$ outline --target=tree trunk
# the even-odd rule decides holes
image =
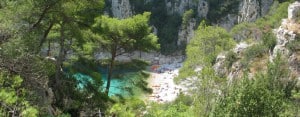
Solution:
[[[112,75],[113,68],[116,55],[116,49],[114,49],[113,48],[112,52],[111,56],[112,55],[109,68],[109,72],[107,77],[107,81],[106,90],[105,92],[108,96],[109,93],[110,83]]]
[[[140,49],[139,56],[141,60],[142,57],[142,51]]]
[[[61,86],[61,82],[60,80],[62,65],[64,57],[64,43],[65,39],[64,34],[65,33],[64,30],[65,32],[64,25],[64,21],[61,25],[60,36],[61,34],[60,44],[59,42],[60,46],[60,49],[59,54],[56,61],[56,67],[55,82],[55,87],[58,88]]]
[[[47,56],[51,56],[50,51],[51,53],[51,43],[49,39],[48,42],[48,47],[47,52]]]
[[[42,46],[47,39],[48,36],[51,30],[54,25],[54,24],[52,21],[49,25],[49,26],[45,31],[42,38],[41,38],[38,48],[41,49],[42,47]]]

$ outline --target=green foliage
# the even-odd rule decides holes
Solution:
[[[144,102],[141,100],[133,98],[134,99],[128,99],[123,101],[125,102],[119,102],[113,105],[108,112],[109,112],[109,115],[121,117],[131,117],[142,116],[144,111],[146,110],[146,106]]]
[[[237,56],[238,56],[235,52],[231,51],[229,51],[226,55],[225,61],[225,65],[227,69],[230,69],[234,62],[235,62],[239,59],[238,58]]]
[[[125,52],[129,52],[138,49],[136,50],[147,51],[154,50],[159,48],[159,44],[157,44],[157,37],[155,36],[151,33],[151,29],[148,24],[148,20],[150,16],[150,12],[145,12],[144,14],[140,14],[132,17],[133,18],[124,19],[120,20],[115,18],[112,18],[105,16],[100,17],[96,18],[96,23],[92,26],[94,27],[94,31],[97,31],[96,40],[101,46],[109,51],[115,47],[119,46],[123,49],[125,49]]]
[[[183,13],[182,21],[182,25],[185,26],[186,26],[189,21],[189,19],[190,21],[192,17],[193,19],[194,15],[195,15],[193,10],[191,9],[187,11],[185,11],[184,15]]]
[[[266,32],[268,33],[264,33],[262,39],[263,43],[269,50],[273,50],[277,42],[276,43],[276,38],[274,34],[270,32]]]
[[[190,116],[188,117],[192,117],[194,116],[190,114],[193,113],[189,107],[181,102],[178,103],[170,104],[160,104],[152,103],[150,108],[148,109],[146,114],[143,116],[148,117],[185,117]]]
[[[68,69],[68,73],[72,78],[74,74],[80,73],[85,74],[91,76],[92,80],[93,80],[93,84],[90,84],[94,86],[94,88],[100,90],[97,92],[101,91],[101,87],[103,83],[101,78],[101,74],[99,73],[98,72],[98,68],[96,60],[82,57],[79,57],[77,61],[75,61],[68,65],[65,65],[65,68]]]
[[[98,46],[112,52],[111,55],[116,56],[125,52],[130,52],[135,50],[146,51],[159,50],[158,40],[162,45],[161,50],[164,54],[171,53],[178,49],[176,44],[178,36],[178,30],[182,23],[187,26],[188,21],[196,14],[191,10],[186,11],[183,15],[167,13],[166,1],[158,0],[146,3],[142,0],[129,0],[137,13],[151,10],[152,14],[146,13],[121,20],[105,16],[101,16],[104,0],[83,1],[79,0],[66,1],[50,0],[43,1],[39,0],[0,0],[0,35],[8,38],[0,41],[0,116],[11,116],[8,111],[15,112],[16,116],[33,117],[39,115],[47,115],[49,112],[43,112],[45,108],[50,110],[55,107],[55,111],[66,113],[58,116],[78,116],[80,110],[88,110],[93,111],[97,109],[105,110],[112,102],[107,95],[100,92],[102,84],[101,75],[97,72],[98,63],[91,56]],[[136,116],[160,116],[165,117],[210,116],[295,116],[300,107],[292,101],[297,99],[297,95],[294,95],[294,88],[296,83],[291,75],[286,62],[275,59],[273,63],[269,63],[267,73],[258,74],[251,80],[247,78],[224,91],[225,84],[224,80],[215,75],[214,71],[211,67],[218,53],[231,49],[235,44],[230,35],[224,29],[213,26],[206,26],[203,22],[199,27],[194,38],[187,48],[187,59],[181,71],[181,77],[195,76],[199,78],[192,96],[185,96],[181,94],[173,103],[165,104],[152,104],[148,109],[143,101],[137,99],[121,100],[106,112],[112,116],[123,116],[127,117]],[[261,57],[265,55],[269,49],[273,49],[276,42],[274,36],[270,33],[272,28],[278,27],[281,19],[287,17],[287,5],[293,1],[276,0],[269,15],[262,18],[254,23],[241,24],[232,29],[232,35],[242,35],[242,30],[251,28],[250,33],[262,32],[262,42],[249,48],[245,51],[243,60],[248,62],[254,58]],[[225,15],[229,13],[236,13],[240,0],[210,0],[208,18],[212,22],[216,22]],[[148,86],[144,79],[150,75],[142,71],[148,64],[143,61],[133,60],[133,63],[118,64],[117,70],[131,69],[139,71],[137,75],[139,79],[132,80],[132,84],[150,92],[152,91],[144,86]],[[50,44],[59,43],[60,51],[53,49],[53,56],[60,55],[55,62],[43,59],[39,54],[45,42]],[[74,87],[79,83],[68,75],[79,72],[91,76],[94,82],[89,82],[84,89],[79,90]],[[230,50],[227,55],[225,64],[228,68],[239,58]],[[299,51],[297,40],[287,45],[291,51]],[[52,89],[54,93],[54,102],[47,100],[48,89]],[[152,33],[148,20],[158,29],[158,38]],[[71,59],[63,63],[66,59],[65,54],[71,51],[73,52]],[[193,71],[197,68],[203,68],[198,74]],[[171,3],[179,4],[180,0]],[[55,73],[61,74],[54,78]],[[245,40],[253,38],[246,36]],[[70,74],[63,74],[66,70]],[[115,65],[112,63],[110,69]],[[97,20],[93,19],[98,16]],[[219,91],[222,91],[220,96]]]
[[[295,52],[300,50],[299,45],[300,43],[299,39],[295,39],[295,40],[288,43],[287,44],[286,46],[290,51]]]
[[[69,30],[73,30],[68,32],[70,35],[79,37],[79,30],[89,26],[89,23],[93,23],[94,17],[95,15],[99,15],[102,11],[103,4],[103,0],[83,2],[81,1],[58,1],[54,0],[46,1],[38,1],[26,0],[12,1],[4,0],[6,5],[1,11],[0,16],[7,16],[5,17],[0,17],[1,22],[3,21],[4,24],[2,28],[8,31],[11,31],[12,37],[16,38],[17,37],[22,38],[23,44],[26,45],[26,49],[23,51],[38,53],[41,49],[42,45],[46,42],[49,33],[51,33],[54,31],[60,31],[58,30],[52,30],[53,25],[61,23],[63,17],[70,19],[71,20],[67,22],[70,24],[68,28]],[[55,10],[55,12],[51,11]]]
[[[257,57],[261,57],[268,52],[266,47],[264,45],[260,44],[254,44],[256,45],[251,46],[244,51],[244,53],[243,53],[246,60],[250,60]]]
[[[217,108],[216,109],[215,116],[225,116],[223,115],[230,116],[278,116],[281,111],[283,108],[283,103],[284,101],[282,96],[284,96],[278,91],[272,91],[268,90],[268,84],[265,77],[261,75],[257,75],[255,80],[249,80],[246,76],[242,82],[242,84],[233,87],[232,91],[231,91],[226,95],[224,99],[221,99]]]
[[[126,69],[132,71],[138,71],[145,70],[148,65],[149,67],[149,63],[143,60],[136,59],[132,59],[130,62],[126,62],[116,63],[116,70],[124,70]]]
[[[14,113],[15,116],[20,116],[33,117],[37,117],[38,112],[37,108],[31,105],[26,98],[26,90],[23,88],[21,88],[21,84],[23,81],[23,79],[19,76],[10,76],[6,74],[2,73],[0,73],[0,88],[1,86],[0,93],[0,103],[1,101],[0,108],[0,116],[8,116],[13,113]]]
[[[255,75],[253,79],[249,79],[248,77],[244,77],[241,83],[238,81],[234,83],[224,95],[224,97],[218,100],[216,108],[213,116],[273,116],[277,116],[281,115],[285,113],[285,111],[289,110],[287,104],[292,100],[289,100],[290,95],[291,91],[294,87],[295,80],[289,75],[289,71],[286,63],[281,58],[279,54],[276,59],[275,57],[274,63],[269,63],[267,73],[264,74],[260,73]]]
[[[284,93],[285,98],[289,99],[292,95],[292,91],[294,88],[297,82],[297,81],[293,75],[291,73],[290,69],[287,69],[290,67],[288,67],[289,65],[287,61],[284,61],[280,54],[277,54],[276,59],[275,57],[274,63],[272,63],[268,64],[268,70],[266,75],[267,75],[269,81],[268,82],[270,83],[269,86],[271,90],[278,90]]]
[[[58,117],[71,117],[71,115],[69,114],[62,114],[58,115]]]
[[[78,0],[68,1],[60,1],[54,0],[42,1],[22,0],[16,1],[2,0],[1,5],[6,4],[1,8],[0,17],[1,25],[0,30],[6,30],[8,35],[11,35],[8,42],[4,43],[1,47],[8,47],[1,51],[1,62],[9,63],[4,61],[11,61],[8,65],[18,66],[15,68],[11,69],[1,63],[1,69],[7,69],[14,74],[18,74],[25,79],[23,83],[22,88],[30,90],[28,94],[31,94],[30,103],[40,106],[39,110],[41,115],[54,114],[50,111],[53,107],[57,111],[65,111],[76,110],[88,107],[94,108],[100,105],[105,108],[107,100],[103,99],[106,97],[91,90],[95,87],[89,89],[90,92],[83,92],[75,91],[75,81],[62,75],[59,77],[53,78],[55,73],[60,74],[64,68],[61,63],[65,60],[65,55],[70,49],[74,51],[84,45],[84,51],[90,51],[91,47],[87,44],[85,44],[86,38],[83,38],[82,32],[89,27],[94,21],[94,17],[101,14],[103,5],[103,0],[82,1]],[[39,54],[45,42],[48,41],[52,48],[52,43],[58,43],[60,44],[53,49],[54,56],[61,54],[55,61],[49,60],[44,60]],[[26,108],[29,110],[24,112],[24,114],[36,114],[32,108]],[[71,100],[75,103],[69,104],[64,102],[61,100]],[[55,97],[52,97],[47,95],[53,91]],[[96,72],[92,72],[92,76],[97,76]],[[57,48],[61,48],[62,49],[58,52]],[[98,104],[87,104],[92,102]],[[56,98],[50,100],[47,98]],[[59,93],[60,91],[65,94]],[[19,69],[15,71],[14,69]],[[45,113],[45,108],[47,109]]]
[[[237,14],[237,13],[239,6],[240,0],[210,0],[208,1],[209,3],[208,20],[212,22],[218,22],[218,20],[228,14]]]
[[[280,24],[282,19],[287,18],[288,7],[291,2],[292,4],[292,1],[285,1],[281,3],[277,2],[279,1],[274,1],[273,5],[272,6],[269,11],[270,11],[268,15],[259,19],[255,22],[257,26],[258,26],[262,29],[265,29],[270,30],[276,28],[281,25]]]
[[[216,57],[220,52],[228,50],[232,48],[235,44],[235,43],[228,32],[224,29],[219,27],[213,26],[206,26],[204,22],[202,22],[196,32],[194,37],[191,41],[186,50],[187,54],[187,59],[185,62],[183,67],[180,71],[180,77],[192,76],[194,73],[195,75],[194,71],[197,67],[204,66],[210,66],[215,63],[214,62]]]
[[[260,18],[253,23],[246,23],[246,22],[239,24],[235,26],[231,29],[231,33],[236,41],[240,42],[241,41],[247,39],[262,39],[263,42],[265,46],[267,46],[268,49],[273,49],[276,43],[276,40],[273,34],[272,29],[277,28],[280,24],[282,19],[287,17],[287,8],[291,1],[286,1],[282,3],[277,2],[279,1],[274,1],[273,5],[272,6],[269,11],[268,15],[264,16],[265,17]],[[257,41],[259,40],[254,40]]]
[[[193,101],[194,101],[192,96],[181,94],[183,93],[180,93],[174,102],[175,103],[181,103],[187,106],[192,106],[193,105]]]
[[[161,48],[160,49],[163,54],[169,54],[174,52],[177,50],[177,46],[178,32],[180,26],[182,22],[182,17],[178,14],[177,13],[173,14],[169,14],[167,13],[166,2],[164,1],[159,0],[155,0],[155,1],[147,3],[144,7],[143,9],[147,11],[151,11],[150,23],[154,25],[157,29],[158,31],[157,36],[159,37],[159,41],[157,41],[161,44]],[[130,0],[133,1],[137,2],[137,0]]]
[[[266,53],[267,55],[268,49],[265,45],[261,44],[255,44],[247,48],[246,49],[243,53],[243,58],[241,59],[241,63],[245,69],[246,68],[247,68],[251,60],[253,60],[255,58],[262,58]]]
[[[113,69],[115,65],[115,61],[116,57],[123,54],[127,52],[132,52],[136,50],[145,51],[157,50],[160,46],[161,45],[157,44],[157,39],[158,39],[155,35],[151,33],[151,29],[149,25],[148,26],[148,21],[150,17],[150,13],[149,12],[145,12],[145,13],[133,16],[133,17],[125,19],[121,19],[111,18],[107,16],[103,16],[96,18],[96,22],[93,26],[93,30],[95,33],[95,38],[96,44],[100,45],[105,51],[110,53],[111,57],[110,56],[108,78],[107,76],[108,81],[106,87],[106,93],[108,94],[110,86],[110,81],[112,77]]]
[[[203,68],[198,76],[199,80],[197,84],[196,83],[197,89],[192,92],[195,101],[192,103],[194,103],[193,112],[197,115],[210,116],[213,111],[214,108],[216,103],[215,102],[219,97],[219,91],[222,90],[223,86],[225,86],[226,82],[223,82],[227,80],[225,79],[223,79],[217,76],[217,75],[212,67],[207,67]]]
[[[159,43],[161,43],[161,51],[163,54],[167,54],[175,52],[177,49],[177,47],[178,31],[181,24],[181,19],[182,19],[180,15],[179,14],[175,14],[171,16],[165,16],[163,19],[159,20],[157,20],[163,24],[157,26],[158,30]]]
[[[151,7],[152,8],[154,4],[151,2],[147,2],[146,4],[146,1],[140,0],[129,0],[131,6],[135,6],[132,8],[135,10],[132,10],[136,13],[134,14],[140,14],[146,11],[151,11]]]
[[[247,39],[253,39],[253,40],[257,38],[257,37],[259,38],[261,34],[261,31],[255,23],[251,23],[246,22],[242,23],[236,25],[232,28],[230,32],[233,37],[235,41],[240,42]]]

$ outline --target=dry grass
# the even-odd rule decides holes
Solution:
[[[296,34],[300,34],[300,22],[299,21],[295,22],[288,20],[286,25],[284,26],[282,26],[288,30],[295,32]]]
[[[267,69],[267,65],[269,60],[269,56],[268,54],[264,54],[262,57],[253,59],[253,60],[250,64],[250,73],[254,73],[253,74],[260,72],[265,72]]]
[[[300,61],[300,51],[299,49],[296,53],[296,57],[299,63]]]

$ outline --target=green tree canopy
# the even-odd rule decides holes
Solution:
[[[108,52],[111,54],[110,61],[107,86],[106,87],[106,91],[108,95],[110,85],[110,81],[114,64],[116,57],[125,53],[134,51],[135,50],[145,51],[156,50],[159,48],[159,44],[157,44],[157,39],[158,39],[155,35],[151,33],[151,29],[149,25],[148,26],[148,22],[150,15],[149,11],[126,19],[123,19],[111,18],[107,16],[103,16],[96,18],[96,23],[93,25],[94,29],[92,30],[96,32],[95,36],[97,44],[98,44]]]
[[[205,22],[202,22],[198,28],[195,33],[195,35],[191,41],[187,46],[186,53],[187,51],[187,58],[182,69],[180,71],[180,77],[184,77],[193,75],[196,72],[194,72],[197,67],[206,66],[211,66],[214,62],[217,56],[220,52],[228,50],[232,48],[235,44],[235,43],[228,32],[224,29],[220,27],[214,26],[206,26]]]
[[[28,101],[26,98],[26,96],[27,90],[21,87],[21,85],[23,81],[21,77],[19,76],[10,76],[4,73],[0,72],[0,88],[1,86],[0,93],[0,116],[20,116],[37,117],[38,111],[37,107],[32,106]]]
[[[291,114],[289,113],[284,113],[289,110],[288,108],[288,103],[290,103],[290,98],[296,82],[292,76],[287,66],[287,62],[286,62],[278,55],[275,59],[273,63],[269,63],[267,73],[258,73],[251,79],[247,76],[244,77],[242,81],[238,81],[230,87],[228,91],[224,93],[224,97],[217,101],[217,105],[214,113],[216,117],[217,116],[277,116],[289,116],[284,114]]]

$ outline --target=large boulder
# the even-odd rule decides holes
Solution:
[[[300,13],[300,2],[297,1],[295,2],[294,3],[289,5],[288,10],[288,19],[292,21],[294,21],[298,19],[299,19]]]
[[[221,77],[224,77],[227,73],[228,71],[225,64],[226,57],[226,53],[222,53],[218,55],[216,59],[216,63],[214,64],[213,69],[214,69],[216,74]]]

